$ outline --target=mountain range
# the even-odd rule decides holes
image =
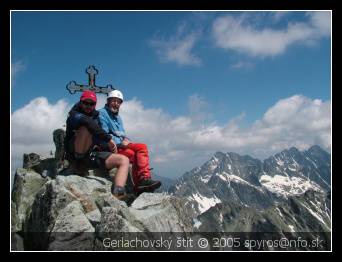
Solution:
[[[244,232],[262,232],[266,231],[287,232],[331,232],[331,157],[329,153],[316,145],[303,152],[294,147],[285,150],[268,158],[263,161],[231,152],[227,153],[216,152],[210,160],[186,173],[175,182],[167,191],[172,195],[185,198],[192,202],[192,206],[196,211],[198,215],[195,222],[199,231]]]

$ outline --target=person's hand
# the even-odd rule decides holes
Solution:
[[[129,139],[126,138],[125,137],[121,143],[121,145],[125,147],[129,145],[131,142]]]
[[[111,139],[108,143],[109,148],[111,152],[116,153],[117,153],[117,148],[115,142],[112,140]]]

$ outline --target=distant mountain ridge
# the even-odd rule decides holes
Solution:
[[[256,217],[260,216],[260,212],[266,212],[274,218],[274,214],[278,215],[278,220],[285,220],[281,223],[285,225],[290,218],[283,219],[284,214],[280,210],[287,210],[287,214],[298,216],[297,223],[289,223],[294,230],[303,230],[309,227],[306,223],[316,223],[322,226],[313,226],[322,229],[329,230],[330,225],[331,157],[329,153],[316,145],[302,152],[294,147],[289,148],[262,161],[248,156],[241,156],[233,152],[226,153],[216,152],[212,158],[201,166],[197,167],[186,173],[169,189],[170,194],[188,199],[194,202],[193,208],[197,210],[200,219],[207,222],[206,226],[212,230],[212,224],[217,222],[217,230],[224,229],[224,220],[225,210],[235,207],[248,213],[253,213]],[[299,210],[298,205],[292,205],[299,202],[301,209],[308,211],[308,216],[313,216],[307,221],[298,222],[301,213],[295,213]],[[278,223],[274,228],[282,228]],[[239,215],[236,219],[240,219]]]
[[[309,189],[320,192],[330,191],[331,186],[330,171],[331,166],[330,161],[330,154],[325,151],[320,147],[315,145],[305,151],[301,152],[295,147],[285,150],[266,159],[262,162],[249,156],[241,156],[233,152],[226,153],[218,152],[208,161],[200,167],[197,167],[186,173],[170,188],[169,192],[175,195],[182,196],[186,196],[195,200],[203,197],[202,204],[202,211],[215,203],[233,199],[240,200],[243,204],[259,207],[265,207],[272,203],[275,198],[292,196],[302,194]]]

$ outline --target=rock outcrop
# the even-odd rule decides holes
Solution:
[[[21,168],[16,172],[12,193],[11,220],[12,240],[12,249],[45,250],[94,250],[103,248],[98,244],[106,234],[137,232],[141,234],[146,234],[156,232],[193,232],[193,219],[195,215],[189,207],[189,201],[162,193],[143,193],[130,205],[113,197],[111,190],[112,182],[108,179],[93,175],[84,177],[73,175],[60,175],[55,178],[47,177],[43,178],[40,174],[32,170]]]

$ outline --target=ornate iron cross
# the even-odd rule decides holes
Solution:
[[[69,82],[66,87],[66,89],[71,93],[69,94],[74,94],[78,91],[82,92],[86,90],[88,90],[92,91],[96,93],[104,93],[106,94],[116,89],[111,86],[113,85],[107,85],[106,87],[102,87],[96,86],[95,81],[95,77],[98,73],[98,71],[94,66],[90,65],[86,70],[86,72],[88,75],[88,85],[82,85],[78,84],[74,81]]]

